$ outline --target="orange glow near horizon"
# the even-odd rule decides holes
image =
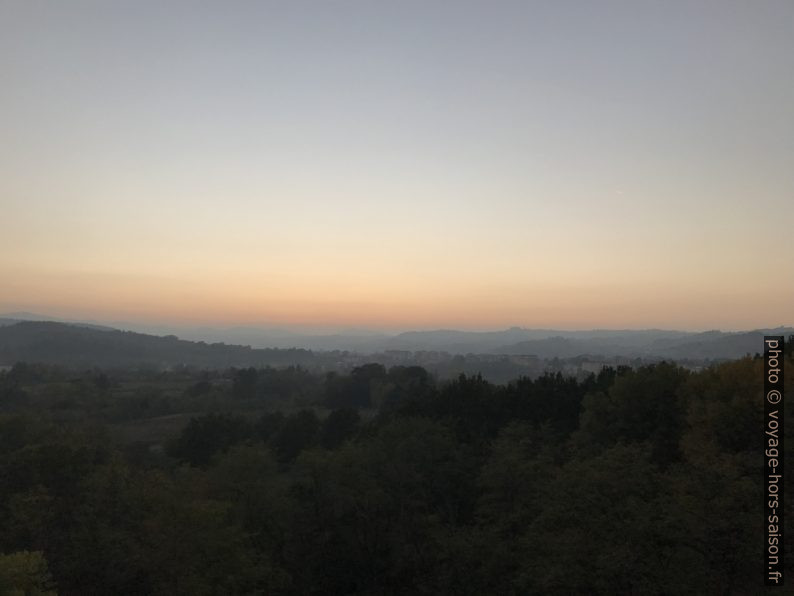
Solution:
[[[27,310],[60,317],[87,320],[166,324],[234,326],[240,325],[347,326],[384,329],[456,328],[465,329],[495,329],[513,326],[571,329],[606,328],[746,329],[791,324],[785,317],[790,311],[789,298],[782,292],[777,301],[767,300],[763,311],[753,309],[757,296],[752,292],[737,295],[716,286],[694,294],[690,288],[658,285],[585,285],[542,284],[535,287],[506,284],[483,288],[464,279],[421,285],[412,280],[387,279],[381,285],[324,277],[282,281],[282,285],[238,278],[181,280],[171,277],[132,277],[84,274],[44,275],[17,274],[14,283],[4,288],[3,311]],[[742,310],[752,315],[740,318],[735,315]]]

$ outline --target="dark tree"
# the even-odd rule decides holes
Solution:
[[[252,436],[253,432],[252,426],[245,418],[223,414],[210,414],[197,418],[193,418],[175,441],[169,445],[168,451],[171,456],[195,466],[206,466],[214,455],[225,450],[229,447]]]
[[[361,419],[357,411],[351,408],[345,408],[332,411],[323,423],[322,430],[322,442],[323,446],[329,449],[334,449],[340,445],[346,440],[352,438],[360,425]]]
[[[287,417],[279,431],[273,436],[271,442],[281,461],[291,461],[302,451],[317,444],[319,437],[320,423],[313,410],[302,410],[288,417]]]

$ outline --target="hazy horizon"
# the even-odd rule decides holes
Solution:
[[[752,328],[671,328],[649,327],[601,327],[579,328],[553,327],[530,327],[516,324],[499,327],[440,327],[436,326],[412,327],[393,327],[326,325],[279,324],[266,321],[251,321],[233,325],[228,325],[206,321],[176,321],[118,320],[87,318],[76,318],[22,310],[18,311],[0,312],[0,318],[17,318],[21,320],[51,320],[55,322],[94,324],[128,330],[157,334],[158,330],[164,333],[181,330],[195,332],[202,330],[224,331],[245,330],[276,334],[281,333],[310,336],[334,335],[377,335],[392,336],[404,333],[444,331],[485,333],[519,329],[530,331],[545,331],[573,333],[578,332],[640,332],[645,331],[695,333],[718,331],[726,333],[754,331],[760,329],[785,329],[794,328],[794,324],[782,323],[764,325]]]
[[[6,2],[0,6],[0,131],[0,313],[27,310],[63,318],[179,325],[241,326],[398,329],[501,329],[513,326],[558,329],[751,329],[790,324],[794,296],[794,112],[794,3],[760,2],[641,3],[425,2],[382,3]]]

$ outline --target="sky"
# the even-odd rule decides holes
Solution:
[[[381,329],[505,327],[739,329],[794,325],[794,2],[782,1],[433,1],[78,1],[0,0],[0,312],[31,311],[72,318],[178,324],[355,326]]]

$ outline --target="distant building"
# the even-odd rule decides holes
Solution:
[[[535,355],[516,355],[508,357],[511,363],[523,366],[531,366],[536,364],[539,362],[539,358]]]
[[[604,362],[589,361],[585,361],[580,364],[580,369],[587,373],[599,374],[604,367],[608,366],[608,364]]]

